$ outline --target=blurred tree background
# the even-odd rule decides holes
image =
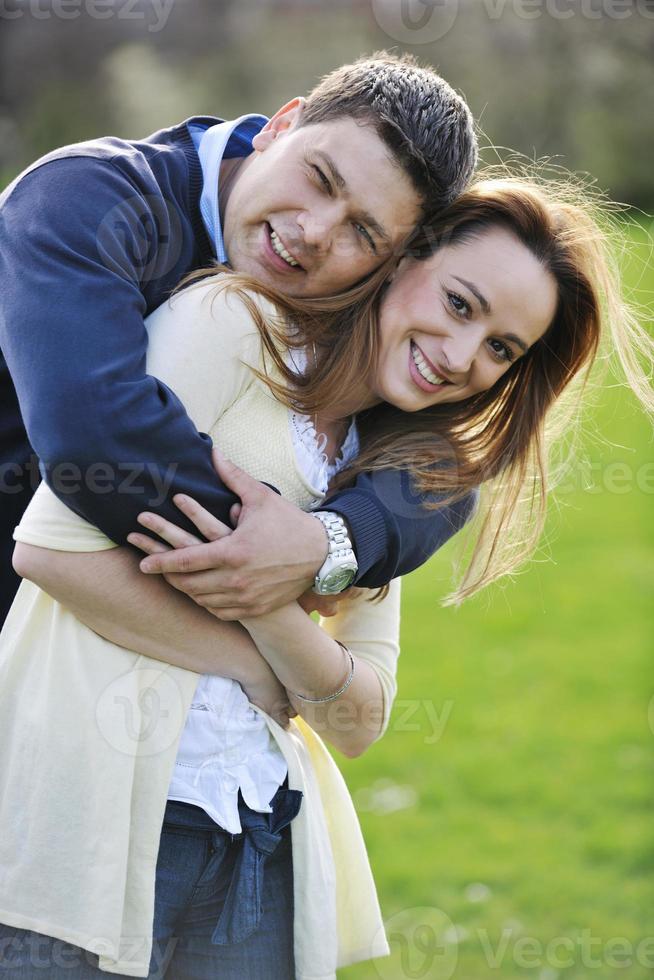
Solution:
[[[2,0],[0,7],[0,176],[6,181],[30,161],[55,146],[106,133],[135,138],[193,114],[207,113],[227,117],[250,111],[271,112],[293,95],[306,92],[325,71],[382,46],[409,50],[436,67],[466,97],[489,141],[534,156],[555,156],[568,167],[590,172],[613,197],[651,211],[654,201],[654,100],[652,94],[654,47],[654,4],[649,0]]]
[[[553,498],[543,547],[516,582],[493,587],[457,610],[438,608],[437,599],[451,587],[450,566],[457,539],[405,582],[398,698],[387,736],[359,760],[339,759],[361,816],[394,956],[338,972],[344,980],[483,980],[488,977],[581,980],[592,977],[644,980],[654,972],[654,851],[652,830],[654,702],[651,671],[654,532],[652,432],[629,392],[604,385],[585,423],[577,468]],[[436,67],[466,97],[487,141],[591,175],[610,196],[633,206],[624,268],[627,285],[638,302],[649,304],[654,293],[650,217],[654,204],[654,4],[648,0],[0,0],[0,186],[53,147],[107,133],[136,138],[197,113],[229,118],[250,111],[270,113],[337,65],[380,48],[407,50]]]

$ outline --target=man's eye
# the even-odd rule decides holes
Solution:
[[[377,252],[375,243],[373,239],[365,227],[361,224],[355,223],[354,226],[360,236],[365,239],[366,242],[373,252]]]
[[[322,170],[316,165],[312,165],[312,169],[314,170],[322,184],[327,193],[331,196],[332,194],[332,187],[330,182]]]
[[[448,291],[447,294],[448,300],[450,305],[458,316],[468,316],[472,312],[470,304],[461,296],[454,292]]]

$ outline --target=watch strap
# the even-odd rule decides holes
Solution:
[[[358,567],[356,558],[345,522],[341,515],[331,511],[315,511],[312,515],[321,521],[327,533],[328,541],[328,553],[324,562],[315,577],[314,590],[321,594],[330,594],[323,592],[323,587],[328,576],[333,576],[341,565],[352,573],[352,579]]]

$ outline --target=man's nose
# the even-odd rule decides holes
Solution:
[[[305,244],[313,249],[323,252],[329,249],[343,224],[345,216],[345,208],[341,202],[334,201],[329,207],[324,207],[318,210],[308,210],[300,213],[297,220],[302,230]]]

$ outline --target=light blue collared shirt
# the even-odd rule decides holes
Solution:
[[[203,178],[203,188],[200,200],[200,211],[217,259],[224,264],[229,262],[225,249],[219,209],[219,188],[220,166],[223,159],[248,156],[252,151],[252,140],[268,121],[267,117],[257,114],[246,114],[234,120],[226,121],[207,128],[194,123],[188,127],[201,163]]]

